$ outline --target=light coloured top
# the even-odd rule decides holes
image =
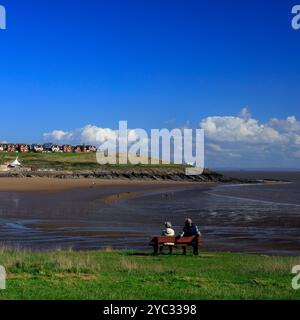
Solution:
[[[167,228],[162,231],[162,236],[175,236],[175,232],[174,229],[170,228]],[[173,243],[164,243],[164,245],[168,246],[172,246],[175,244]]]

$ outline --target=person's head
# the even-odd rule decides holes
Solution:
[[[190,226],[192,225],[192,219],[190,218],[186,218],[185,221],[185,225]]]
[[[172,226],[171,222],[167,221],[165,223],[165,227],[167,228],[171,228]]]

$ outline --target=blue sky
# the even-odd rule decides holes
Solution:
[[[300,1],[278,0],[267,1],[201,0],[84,0],[25,0],[0,0],[7,10],[7,31],[0,30],[0,103],[1,113],[0,140],[30,142],[43,140],[43,134],[58,130],[69,132],[91,125],[102,127],[116,128],[119,120],[127,120],[132,128],[145,128],[180,127],[187,123],[194,128],[209,117],[237,117],[241,109],[248,105],[252,117],[259,124],[275,128],[268,122],[275,117],[285,128],[276,129],[280,135],[288,135],[291,140],[280,142],[281,146],[290,144],[289,152],[294,158],[281,157],[277,167],[296,167],[300,159],[300,144],[295,143],[297,136],[291,137],[291,130],[298,136],[300,77],[300,31],[291,29],[292,7]],[[217,160],[221,149],[226,153],[230,143],[244,144],[244,139],[225,141],[211,134],[208,141],[212,146],[209,161],[216,166],[228,165]],[[228,155],[228,163],[233,163],[237,166],[266,166],[271,158],[244,163],[239,156],[233,161]],[[285,120],[293,115],[296,120],[293,129],[287,131]],[[278,139],[267,151],[277,150]],[[264,141],[259,141],[259,147],[264,147]],[[243,151],[242,158],[247,154]]]

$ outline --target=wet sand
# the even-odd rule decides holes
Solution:
[[[129,185],[142,186],[146,186],[153,187],[154,190],[158,186],[171,186],[194,185],[194,182],[183,182],[161,181],[130,181],[126,180],[88,179],[67,179],[45,178],[0,178],[0,191],[41,191],[56,192],[85,187],[108,186],[110,187],[115,186],[125,186]]]
[[[153,217],[159,216],[160,224],[164,221],[157,209],[151,212],[142,208],[136,210],[132,208],[131,203],[149,196],[157,196],[164,202],[170,198],[170,194],[196,188],[203,190],[214,184],[202,183],[139,181],[79,179],[62,180],[45,178],[13,179],[0,179],[0,243],[8,245],[33,249],[48,250],[59,248],[90,249],[107,247],[124,248],[134,248],[147,246],[148,240],[152,233],[156,233],[157,228],[153,223]]]
[[[86,179],[81,180],[36,179],[0,179],[0,244],[40,250],[52,250],[58,248],[93,249],[110,247],[125,249],[137,249],[148,248],[149,239],[154,235],[160,234],[164,221],[172,221],[176,234],[180,232],[185,218],[190,215],[199,226],[204,235],[205,250],[232,251],[267,254],[298,255],[300,251],[300,208],[298,203],[300,186],[300,174],[293,175],[290,180],[294,183],[287,185],[274,184],[264,185],[219,185],[207,183],[161,182],[149,181],[100,180]]]
[[[23,195],[27,192],[27,196],[33,203],[37,202],[35,198],[40,198],[42,192],[44,195],[45,205],[47,203],[45,195],[53,193],[65,193],[66,197],[75,196],[77,200],[81,198],[86,201],[92,200],[101,202],[105,204],[111,204],[115,202],[122,201],[139,196],[143,195],[150,192],[160,192],[174,190],[180,190],[188,188],[212,186],[216,184],[210,183],[180,182],[164,181],[137,181],[89,179],[66,179],[44,178],[0,178],[0,192],[8,194],[13,193]],[[63,203],[64,199],[60,196],[59,201]],[[84,198],[88,195],[88,199]]]

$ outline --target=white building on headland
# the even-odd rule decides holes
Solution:
[[[14,161],[9,164],[8,167],[12,168],[16,168],[21,166],[21,164],[18,160],[18,156]]]

